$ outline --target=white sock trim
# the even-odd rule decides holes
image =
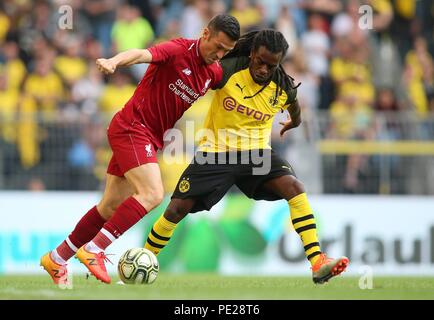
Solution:
[[[117,238],[110,233],[110,232],[103,228],[99,231],[102,233],[112,242],[114,242]]]
[[[51,257],[54,261],[56,263],[60,265],[65,265],[67,262],[58,254],[57,249],[53,249],[51,253]]]
[[[68,236],[65,240],[65,241],[72,251],[73,250],[75,252],[79,251],[78,250],[78,248],[73,244],[69,238]]]
[[[89,252],[94,253],[98,253],[103,251],[105,250],[103,250],[96,245],[93,241],[90,241],[85,247],[85,249]]]

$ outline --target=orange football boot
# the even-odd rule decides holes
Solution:
[[[88,269],[97,279],[109,284],[111,280],[106,270],[105,261],[111,262],[107,257],[103,251],[99,253],[91,253],[85,249],[86,243],[76,253],[76,258],[88,268]]]
[[[68,276],[67,265],[61,265],[56,263],[51,257],[51,252],[48,252],[48,253],[41,257],[40,264],[48,273],[51,277],[54,283],[57,284],[65,284],[65,286],[68,282]]]
[[[347,257],[343,256],[337,259],[327,258],[326,254],[322,253],[316,262],[312,267],[312,274],[313,282],[317,284],[322,284],[326,282],[331,278],[340,274],[346,269],[349,263],[349,259]]]

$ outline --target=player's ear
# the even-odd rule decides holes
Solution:
[[[204,40],[208,40],[210,36],[211,32],[209,28],[207,27],[206,27],[202,30],[202,34],[201,36]]]

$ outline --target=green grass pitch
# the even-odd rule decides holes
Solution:
[[[48,276],[0,276],[0,299],[81,299],[94,299],[98,300],[113,299],[133,299],[156,300],[170,299],[179,300],[197,299],[214,300],[249,299],[281,300],[300,299],[405,299],[434,299],[434,278],[420,277],[378,277],[373,279],[373,288],[363,290],[359,288],[359,279],[355,277],[340,276],[330,280],[326,285],[314,285],[309,277],[234,277],[211,274],[168,274],[160,273],[155,283],[148,285],[119,285],[117,276],[112,277],[112,284],[108,285],[101,283],[92,277],[88,279],[83,275],[74,275],[72,289],[61,289],[53,285]]]

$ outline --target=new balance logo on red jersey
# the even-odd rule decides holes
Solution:
[[[206,92],[211,81],[211,79],[207,79],[205,83],[203,90],[202,88],[202,93],[205,93]]]
[[[147,157],[152,157],[152,153],[151,144],[147,144],[149,145],[145,145],[145,149],[147,153]]]
[[[192,72],[190,69],[186,68],[181,71],[188,76],[190,76]]]

